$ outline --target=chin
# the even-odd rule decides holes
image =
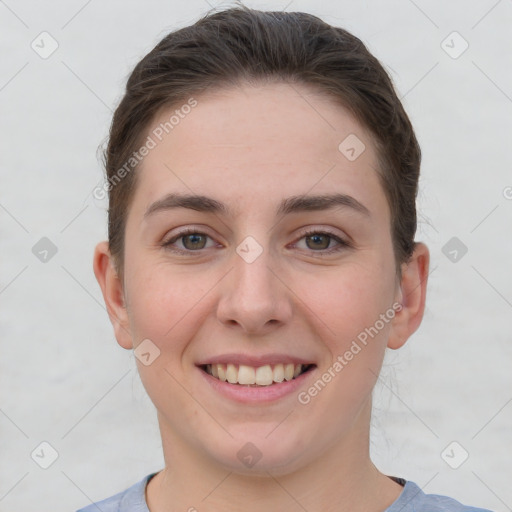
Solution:
[[[300,442],[299,439],[305,437],[292,435],[283,427],[282,431],[278,432],[279,427],[273,432],[274,425],[269,428],[262,428],[261,424],[253,431],[245,426],[243,434],[236,435],[226,443],[214,445],[210,452],[212,458],[227,470],[242,475],[267,477],[271,474],[276,476],[289,474],[299,469],[306,463],[304,459],[304,441]]]

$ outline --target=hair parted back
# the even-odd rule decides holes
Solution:
[[[304,84],[339,101],[373,135],[379,157],[379,175],[391,212],[391,231],[398,275],[400,264],[408,260],[414,249],[414,239],[417,226],[416,203],[421,156],[421,152],[410,121],[384,68],[359,39],[342,28],[333,27],[314,15],[300,12],[260,11],[239,5],[222,11],[207,14],[192,25],[169,33],[134,68],[127,81],[125,94],[114,113],[104,157],[107,179],[111,184],[114,176],[140,145],[157,113],[209,90],[246,83],[281,82]],[[135,169],[109,188],[108,233],[110,250],[119,274],[123,273],[124,236],[128,210],[136,187],[137,173]]]

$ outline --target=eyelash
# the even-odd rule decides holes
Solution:
[[[320,256],[326,255],[338,252],[347,248],[353,247],[351,244],[332,233],[328,231],[313,230],[309,230],[303,233],[302,233],[298,241],[302,240],[304,238],[314,235],[325,235],[339,243],[338,245],[330,249],[325,249],[317,251],[311,250],[315,255]],[[178,254],[189,255],[193,253],[199,253],[205,249],[189,250],[179,249],[175,247],[172,247],[172,244],[184,237],[192,234],[203,235],[211,239],[207,234],[192,228],[187,228],[166,242],[162,243],[162,247]]]

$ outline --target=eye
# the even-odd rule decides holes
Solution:
[[[338,236],[327,231],[310,230],[302,234],[300,241],[305,240],[306,247],[298,247],[303,250],[311,251],[320,255],[333,253],[351,247],[351,244],[345,241]],[[162,243],[163,247],[176,253],[187,254],[200,251],[214,246],[215,244],[206,245],[209,238],[213,241],[210,236],[193,228],[188,228],[175,235],[168,240]],[[338,244],[332,247],[333,241]],[[293,246],[299,246],[298,241]],[[176,246],[177,241],[181,246]]]
[[[182,253],[188,253],[198,251],[207,248],[206,243],[207,239],[210,237],[204,233],[189,228],[179,233],[163,243],[162,246],[175,252]],[[175,247],[174,245],[178,240],[182,245],[182,247]]]
[[[308,249],[321,254],[337,252],[351,246],[350,244],[334,234],[329,232],[312,230],[305,232],[299,240],[305,240],[306,250]],[[331,244],[334,241],[338,243],[332,248]]]

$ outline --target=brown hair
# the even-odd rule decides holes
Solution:
[[[400,264],[408,260],[414,249],[414,238],[417,226],[416,201],[421,155],[420,149],[409,119],[384,68],[359,39],[342,28],[333,27],[313,15],[300,12],[269,12],[254,10],[241,5],[223,11],[207,14],[192,25],[168,34],[136,65],[127,82],[125,93],[113,116],[107,147],[104,154],[109,191],[108,230],[110,250],[119,273],[123,274],[124,234],[128,209],[136,186],[136,171],[120,173],[141,143],[150,123],[161,109],[183,102],[208,90],[248,82],[278,81],[308,85],[334,98],[351,111],[356,118],[373,136],[379,156],[379,175],[391,212],[391,231],[398,275],[400,275]]]

